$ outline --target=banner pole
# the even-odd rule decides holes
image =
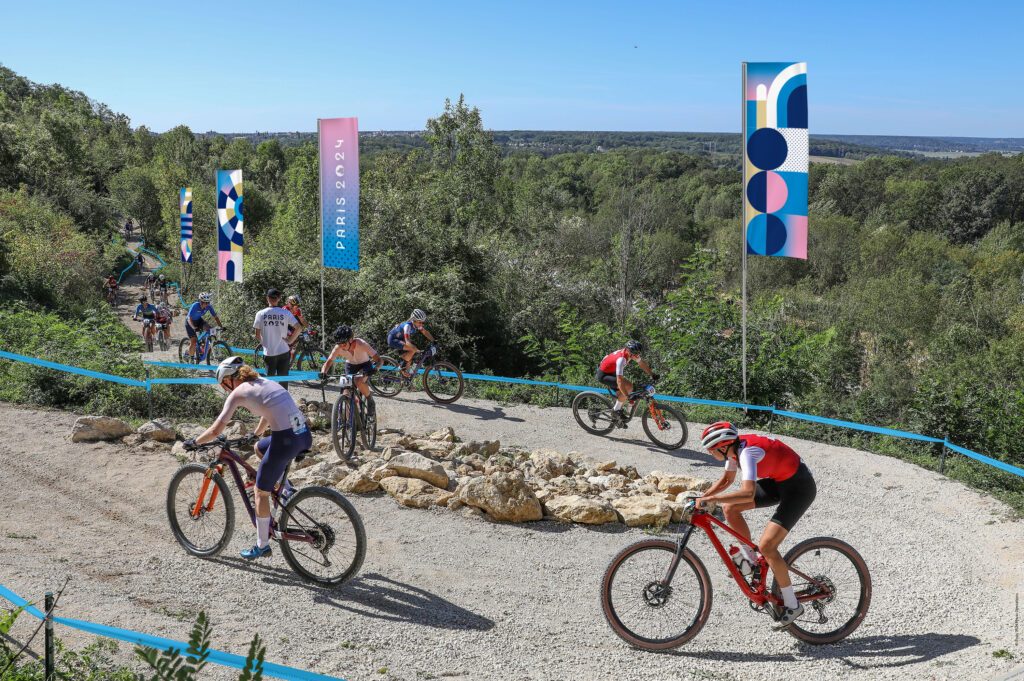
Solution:
[[[742,289],[742,309],[741,316],[742,335],[741,348],[742,356],[741,360],[742,372],[742,402],[747,403],[747,351],[746,347],[747,323],[747,248],[745,231],[747,222],[746,217],[746,201],[741,190],[742,215],[741,219]],[[743,185],[744,189],[746,185],[746,131],[747,127],[746,116],[746,62],[742,62],[741,95],[741,157]]]
[[[320,176],[320,188],[318,195],[320,230],[319,234],[321,255],[320,270],[321,275],[320,280],[321,306],[321,329],[320,340],[322,349],[326,351],[327,346],[326,341],[327,332],[325,320],[325,274],[324,251],[324,242],[323,235],[324,231],[323,220],[323,178]],[[321,129],[321,119],[318,118],[317,124],[318,136],[318,158],[320,162],[318,166],[318,175],[322,164]]]

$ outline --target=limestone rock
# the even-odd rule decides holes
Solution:
[[[448,491],[440,489],[421,479],[398,477],[387,477],[380,482],[380,486],[401,505],[416,508],[428,508],[434,506],[446,506],[453,495]]]
[[[472,454],[478,454],[484,458],[495,455],[500,451],[501,445],[500,441],[479,441],[473,440],[466,444],[466,446]]]
[[[192,439],[203,433],[206,429],[206,427],[193,423],[181,423],[176,426],[177,435],[183,440]]]
[[[129,425],[119,419],[103,416],[82,416],[77,419],[73,427],[72,436],[72,442],[86,442],[118,440],[134,432]]]
[[[530,458],[534,465],[535,469],[535,473],[538,477],[549,480],[562,476],[571,476],[575,473],[576,468],[571,459],[567,456],[553,450],[536,450],[531,453]]]
[[[343,492],[357,494],[369,493],[375,491],[381,487],[380,483],[375,481],[367,475],[359,471],[354,471],[350,473],[337,484],[337,488]]]
[[[542,507],[536,496],[526,483],[522,475],[518,473],[496,473],[489,476],[473,478],[458,488],[458,498],[467,505],[480,509],[496,520],[515,522],[539,520],[543,517]]]
[[[663,526],[670,521],[673,509],[662,499],[650,497],[627,497],[611,501],[612,505],[628,527],[640,527],[652,525]]]
[[[669,473],[665,473],[658,471],[654,471],[649,475],[656,480],[656,484],[659,491],[673,494],[677,494],[693,490],[702,490],[709,486],[708,481],[684,475]]]
[[[122,438],[122,443],[130,447],[137,446],[141,444],[146,439],[144,436],[137,433],[134,433],[129,435]]]
[[[423,480],[436,487],[443,488],[447,487],[449,479],[447,474],[442,466],[420,454],[413,452],[403,452],[387,461],[384,467],[393,471],[399,476]]]
[[[146,423],[138,428],[136,432],[141,435],[149,439],[167,443],[173,442],[176,438],[176,432],[173,425],[167,419],[156,419]]]
[[[428,435],[426,439],[434,441],[439,441],[453,443],[456,441],[456,437],[454,429],[447,425],[445,428],[434,432]]]
[[[548,513],[562,521],[596,525],[617,522],[618,516],[612,506],[606,502],[589,499],[578,496],[556,496],[548,499],[544,502],[544,506]]]
[[[616,466],[616,462],[617,461],[613,460],[598,463],[595,469],[599,472],[608,472],[613,470]]]

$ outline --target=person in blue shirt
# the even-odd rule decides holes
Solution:
[[[195,357],[196,351],[197,337],[207,325],[204,316],[208,314],[212,315],[218,326],[223,326],[220,320],[211,304],[212,294],[208,292],[199,293],[197,301],[190,306],[185,322],[185,327],[189,342],[188,358]]]
[[[145,295],[140,296],[138,304],[133,314],[133,320],[138,320],[141,318],[143,326],[143,336],[146,341],[152,341],[155,327],[154,323],[157,312],[157,308],[152,303],[148,303]]]
[[[404,375],[415,353],[420,349],[411,342],[411,337],[418,333],[422,333],[432,344],[435,340],[425,327],[426,313],[420,309],[415,309],[408,320],[397,325],[388,332],[387,339],[387,345],[391,348],[402,352],[403,365],[401,369]]]

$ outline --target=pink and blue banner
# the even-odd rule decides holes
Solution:
[[[808,158],[809,150],[806,63],[771,63],[743,63],[744,110],[743,115],[744,157],[744,236],[747,254],[807,259],[808,205]]]
[[[243,201],[242,170],[217,170],[218,258],[218,278],[223,281],[242,281],[244,240],[243,235],[244,220]]]
[[[180,189],[179,198],[180,226],[180,240],[181,261],[184,263],[191,263],[192,257],[193,222],[192,211],[192,189],[187,187]]]
[[[318,119],[320,165],[322,240],[322,265],[326,267],[353,270],[359,270],[359,154],[357,117],[348,118]]]

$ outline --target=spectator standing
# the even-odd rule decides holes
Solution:
[[[290,361],[290,343],[294,342],[301,332],[301,327],[295,316],[289,311],[279,306],[281,294],[275,287],[266,292],[267,307],[257,313],[253,325],[257,340],[263,347],[267,376],[288,376]],[[287,391],[288,383],[281,384]],[[289,326],[294,327],[293,331],[289,334]]]

